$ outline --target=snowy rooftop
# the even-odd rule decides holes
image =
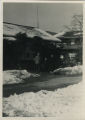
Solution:
[[[4,23],[3,28],[4,35],[10,36],[14,36],[19,33],[26,33],[28,37],[34,38],[36,36],[40,37],[45,40],[56,41],[57,42],[61,42],[61,40],[52,35],[45,31],[37,28],[22,26],[14,24]],[[7,40],[11,40],[13,39],[9,39]]]
[[[55,34],[54,37],[57,37],[55,38],[63,36],[66,32],[67,31],[62,31],[62,32]]]
[[[80,36],[80,38],[83,34],[83,32],[81,31],[73,31],[75,32],[71,31],[64,30],[64,31],[58,33],[53,36],[57,38],[62,38],[60,37],[65,38],[76,38]]]

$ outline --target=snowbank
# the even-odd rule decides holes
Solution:
[[[78,115],[82,114],[80,113],[82,109],[82,104],[81,106],[82,100],[82,93],[83,95],[82,88],[82,82],[80,83],[66,87],[66,88],[59,89],[54,91],[48,91],[42,90],[36,93],[31,92],[27,93],[25,93],[18,95],[11,95],[10,97],[6,98],[3,99],[3,113],[4,113],[11,117],[21,116],[26,117],[37,117],[35,116],[42,117],[53,117],[62,118],[60,119],[66,118],[70,116],[71,119],[74,120],[75,114],[77,118],[78,116],[78,120],[80,120],[79,119]],[[81,115],[80,117],[82,117]]]
[[[19,83],[23,83],[25,79],[29,78],[31,76],[36,77],[40,76],[37,74],[33,74],[26,71],[28,70],[6,70],[8,71],[4,71],[3,74],[3,84],[12,84]]]
[[[82,73],[82,66],[80,65],[72,67],[70,67],[60,68],[53,71],[52,73],[56,74],[65,75],[81,75]]]

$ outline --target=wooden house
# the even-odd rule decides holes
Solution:
[[[61,47],[62,50],[62,54],[65,62],[66,61],[67,61],[69,65],[83,64],[82,63],[82,48],[83,44],[82,46],[83,42],[83,36],[82,31],[71,31],[67,32],[63,35],[58,38],[61,39],[62,45],[62,49]]]

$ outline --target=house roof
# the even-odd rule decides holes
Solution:
[[[10,23],[5,23],[7,22],[3,23],[3,32],[4,36],[10,36],[8,37],[12,36],[12,37],[17,35],[15,34],[22,33],[26,33],[27,37],[34,38],[36,36],[37,36],[43,39],[44,40],[54,41],[57,42],[61,42],[61,40],[60,39],[55,37],[49,33],[41,29],[36,28],[32,27],[19,25]],[[9,39],[9,38],[7,39],[12,40],[14,39]]]
[[[54,37],[61,38],[59,39],[64,38],[68,39],[71,38],[76,38],[84,36],[83,35],[82,31],[64,31],[59,33],[54,35]]]

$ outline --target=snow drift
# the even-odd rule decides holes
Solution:
[[[4,71],[3,74],[3,84],[10,84],[21,83],[25,82],[23,81],[28,78],[28,80],[31,76],[36,77],[40,76],[37,74],[33,74],[26,71],[28,70],[6,70],[8,71]]]
[[[3,113],[11,117],[18,117],[16,116],[23,117],[55,117],[63,119],[64,118],[69,118],[69,115],[71,119],[74,120],[73,118],[76,116],[80,120],[79,117],[81,118],[80,112],[82,112],[82,97],[83,95],[82,82],[80,83],[66,87],[66,88],[59,89],[54,91],[48,91],[42,90],[36,93],[31,92],[27,93],[24,93],[19,95],[15,94],[10,96],[11,97],[5,98],[3,100]]]
[[[82,66],[80,65],[76,66],[70,67],[60,68],[55,70],[51,73],[57,74],[64,75],[82,75]]]

